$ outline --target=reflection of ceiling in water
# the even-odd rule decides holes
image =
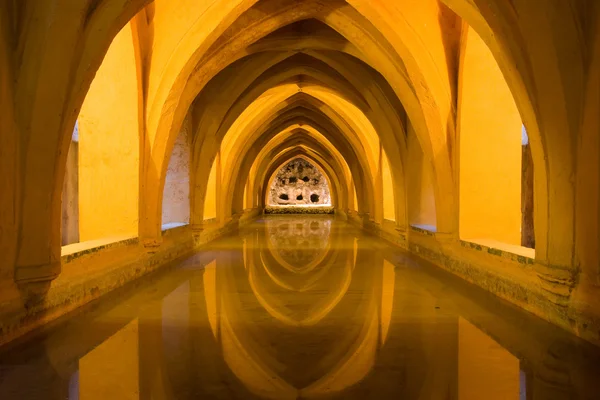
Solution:
[[[330,245],[331,225],[332,221],[327,218],[292,218],[284,217],[280,219],[267,220],[266,226],[267,228],[268,248],[276,259],[282,264],[296,270],[307,270],[323,257]]]
[[[243,266],[236,262],[211,264],[203,275],[207,312],[215,339],[219,341],[225,362],[229,368],[248,390],[262,398],[280,399],[312,398],[340,392],[364,379],[374,366],[377,350],[386,340],[393,300],[394,267],[385,268],[383,259],[378,256],[380,263],[374,260],[370,250],[359,248],[353,237],[348,240],[336,238],[333,220],[318,217],[298,220],[286,217],[268,221],[268,229],[256,231],[245,237],[242,256]],[[309,256],[300,253],[306,243],[314,243],[318,250]],[[349,322],[346,330],[330,329],[340,320]],[[297,268],[283,267],[272,253]],[[315,264],[310,270],[303,268],[302,261]],[[300,342],[303,346],[293,346],[289,341]],[[364,293],[358,297],[348,293]]]
[[[244,246],[244,271],[248,280],[234,279],[229,268],[213,268],[210,273],[222,274],[224,279],[207,277],[209,282],[220,282],[219,287],[206,292],[221,293],[247,293],[249,288],[254,297],[220,296],[218,332],[214,335],[220,338],[225,361],[231,370],[250,391],[264,398],[279,399],[313,398],[341,391],[361,381],[373,368],[378,348],[384,341],[390,323],[381,319],[390,317],[393,290],[373,290],[373,287],[383,288],[383,282],[374,283],[384,275],[369,255],[362,255],[353,238],[347,243],[337,241],[332,232],[332,220],[317,218],[299,220],[284,217],[269,222],[268,229],[246,238]],[[309,256],[301,254],[303,243],[316,243],[318,250]],[[340,319],[349,322],[348,328],[343,331],[325,328]],[[292,269],[282,266],[271,253],[276,254],[297,268]],[[290,346],[289,338],[301,339],[303,346],[298,347]],[[310,270],[303,269],[302,260],[315,264]],[[365,292],[364,297],[347,296],[348,292]],[[355,268],[357,256],[364,259],[361,267]],[[393,267],[386,275],[393,285]],[[257,323],[239,323],[240,319]],[[214,303],[207,299],[207,305]]]
[[[280,266],[267,249],[267,230],[254,227],[243,230],[242,238],[224,241],[219,250],[202,252],[183,267],[127,300],[116,296],[100,312],[84,313],[82,321],[51,334],[39,344],[34,364],[28,362],[32,348],[28,346],[23,354],[28,360],[6,358],[0,383],[0,398],[24,398],[16,388],[26,386],[35,375],[38,398],[66,398],[65,392],[48,390],[69,382],[69,398],[101,399],[122,397],[126,391],[133,398],[183,399],[187,398],[286,399],[307,398],[374,399],[492,399],[519,398],[519,392],[528,394],[530,376],[538,398],[596,398],[598,357],[588,358],[590,348],[571,345],[571,338],[546,334],[548,325],[518,314],[509,314],[507,325],[487,311],[489,298],[453,294],[447,283],[416,268],[404,268],[398,256],[373,245],[366,236],[339,235],[340,225],[332,219],[329,250],[313,269],[295,271]],[[524,326],[531,329],[523,342],[513,334]],[[527,356],[524,363],[512,354],[512,348]],[[524,382],[522,366],[530,367]],[[504,338],[509,347],[495,341]],[[585,353],[586,361],[575,358]],[[396,265],[384,259],[391,256]]]

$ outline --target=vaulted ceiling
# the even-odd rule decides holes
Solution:
[[[582,115],[589,115],[584,102],[595,41],[597,2],[572,0],[541,5],[529,0],[327,0],[156,0],[3,1],[0,47],[2,78],[2,149],[19,156],[0,157],[4,169],[12,171],[3,182],[3,217],[14,236],[17,264],[24,266],[55,265],[60,256],[60,193],[71,131],[95,76],[117,33],[129,28],[133,43],[138,101],[136,105],[140,142],[140,236],[151,239],[159,236],[162,190],[173,145],[186,117],[192,121],[192,224],[201,222],[208,175],[217,153],[226,172],[220,184],[224,195],[223,219],[231,218],[244,209],[243,193],[247,187],[259,194],[270,171],[300,154],[328,172],[338,204],[348,205],[356,191],[359,213],[382,218],[380,173],[382,153],[390,162],[399,224],[406,225],[405,183],[408,142],[413,135],[432,170],[438,232],[454,232],[457,228],[457,139],[463,47],[467,33],[477,34],[491,50],[511,90],[532,141],[536,174],[537,210],[548,231],[561,230],[569,239],[550,245],[545,233],[540,233],[538,252],[544,259],[555,257],[561,263],[572,259],[575,222],[573,175]]]

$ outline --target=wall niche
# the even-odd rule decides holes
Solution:
[[[281,168],[272,181],[270,189],[269,202],[269,206],[331,206],[330,188],[327,180],[320,170],[306,160],[301,158],[296,158]]]

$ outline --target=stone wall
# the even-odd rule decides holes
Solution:
[[[261,214],[259,209],[251,209],[245,211],[238,219],[224,224],[214,223],[199,231],[194,231],[187,225],[163,230],[160,247],[146,248],[137,237],[124,238],[113,242],[107,241],[95,241],[63,247],[63,254],[61,258],[61,274],[41,293],[37,293],[36,302],[27,302],[27,288],[18,289],[16,285],[2,287],[2,306],[0,310],[0,346],[36,329],[82,306],[159,269],[178,265],[205,245],[218,238],[234,231],[239,227],[252,222]]]
[[[279,170],[271,185],[269,199],[269,205],[274,206],[278,205],[282,206],[331,205],[330,189],[327,180],[317,168],[307,161],[300,158],[293,160]]]
[[[61,229],[62,241],[62,245],[66,245],[79,242],[79,174],[78,161],[79,153],[78,142],[73,140],[70,145],[65,172],[65,176],[63,184],[62,201],[62,225]]]

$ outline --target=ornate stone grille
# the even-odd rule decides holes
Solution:
[[[280,169],[273,181],[271,185],[269,199],[269,205],[274,206],[288,206],[331,205],[330,190],[327,180],[317,168],[307,161],[301,158],[298,158],[293,160]]]

